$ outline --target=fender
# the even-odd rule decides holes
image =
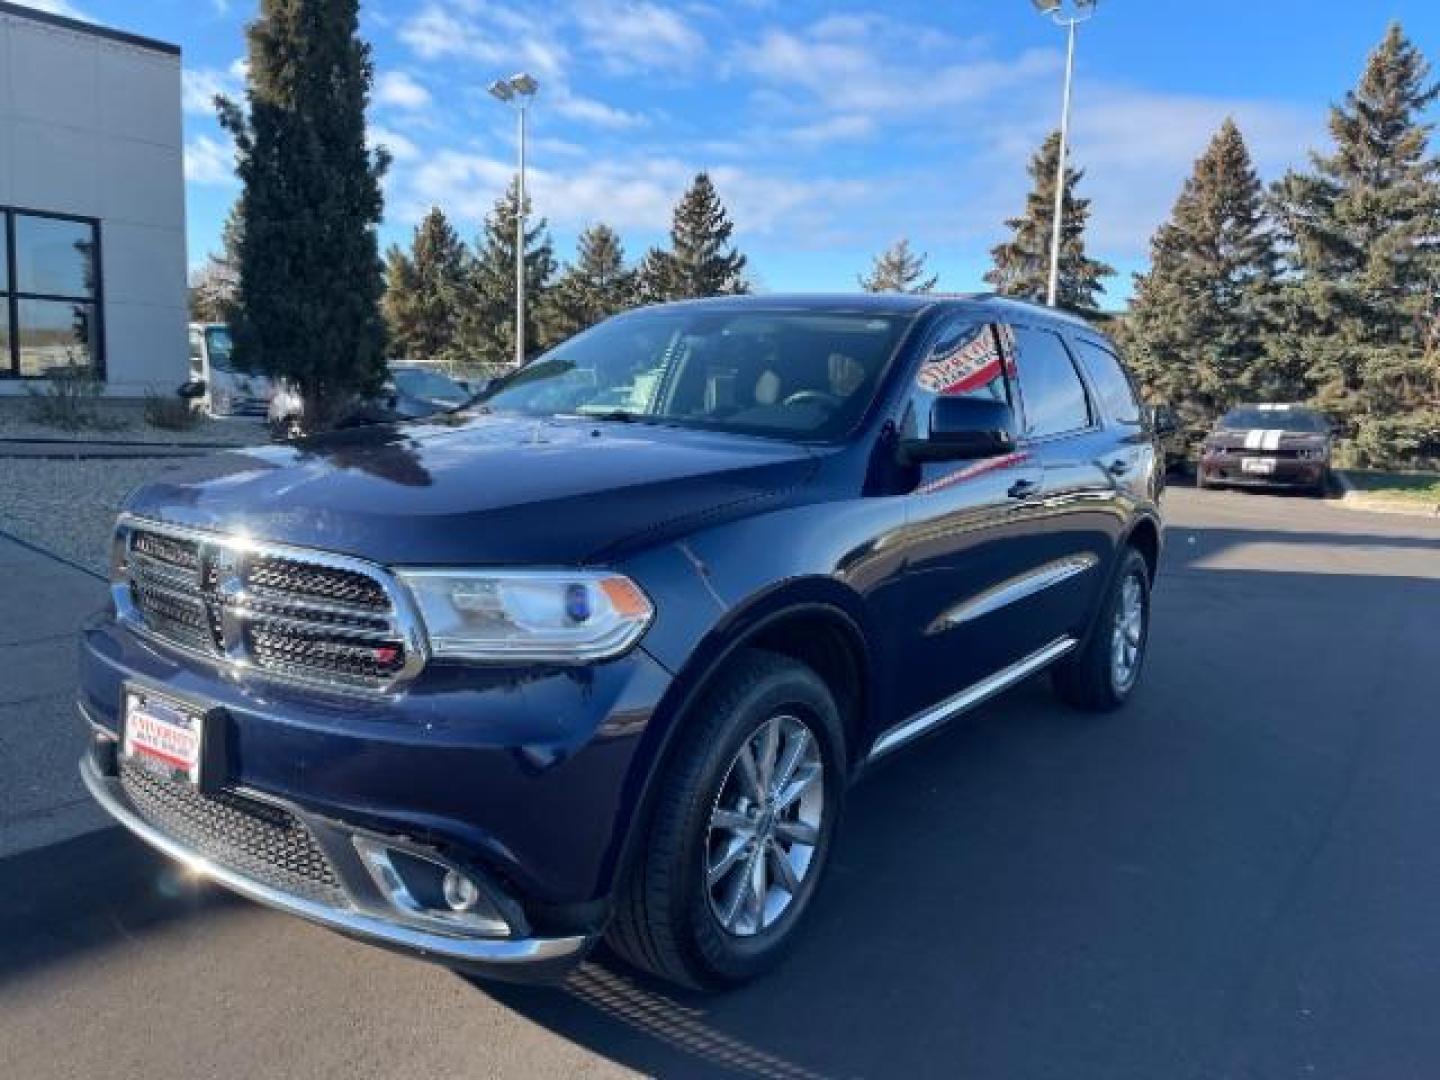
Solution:
[[[668,688],[641,736],[626,787],[625,804],[632,807],[622,841],[606,860],[602,872],[603,895],[612,896],[643,839],[658,787],[655,781],[664,774],[683,727],[683,718],[730,659],[771,625],[799,614],[819,613],[844,623],[863,657],[865,695],[861,705],[860,745],[850,747],[852,762],[862,761],[874,728],[869,719],[878,715],[883,677],[870,643],[869,620],[857,593],[831,578],[816,576],[782,581],[746,599],[724,614],[697,645],[687,663]]]

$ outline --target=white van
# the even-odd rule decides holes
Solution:
[[[274,394],[274,384],[264,376],[247,375],[234,369],[231,359],[233,344],[229,327],[220,323],[191,323],[189,330],[190,376],[192,385],[202,388],[196,400],[207,414],[214,417],[249,416],[262,418],[268,415],[270,401]]]

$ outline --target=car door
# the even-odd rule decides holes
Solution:
[[[1043,468],[1044,479],[1036,530],[1042,538],[1040,556],[1031,570],[1040,586],[1028,608],[1050,641],[1065,636],[1079,637],[1085,630],[1104,583],[1118,535],[1127,516],[1121,505],[1124,479],[1140,470],[1139,445],[1126,447],[1108,424],[1064,334],[1050,326],[1017,324],[1012,328],[1016,347],[1017,384],[1024,407],[1026,445]]]
[[[1030,627],[1026,605],[995,602],[1009,583],[1044,554],[1036,550],[1034,524],[1043,487],[1043,469],[1022,444],[1014,453],[990,459],[917,464],[906,488],[905,568],[902,584],[896,720],[901,723],[936,706],[1025,655],[1042,637]],[[1001,327],[961,314],[940,325],[909,376],[908,399],[900,419],[903,438],[925,437],[934,400],[943,396],[982,396],[1015,404],[1007,335]]]

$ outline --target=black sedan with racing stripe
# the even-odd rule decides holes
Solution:
[[[1246,405],[1235,408],[1223,415],[1202,445],[1196,483],[1201,488],[1224,486],[1284,487],[1304,489],[1323,496],[1329,487],[1333,444],[1331,425],[1323,413],[1299,405]]]

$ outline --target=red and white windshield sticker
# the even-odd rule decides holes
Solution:
[[[963,340],[944,352],[935,354],[920,367],[916,380],[918,386],[925,391],[943,396],[962,394],[977,390],[999,377],[1002,370],[1002,355],[996,343],[996,330],[1007,355],[1013,355],[1014,343],[1013,332],[1010,327],[1002,325],[995,328],[985,326],[971,339]],[[1013,364],[1006,369],[1006,374],[1013,374]]]

